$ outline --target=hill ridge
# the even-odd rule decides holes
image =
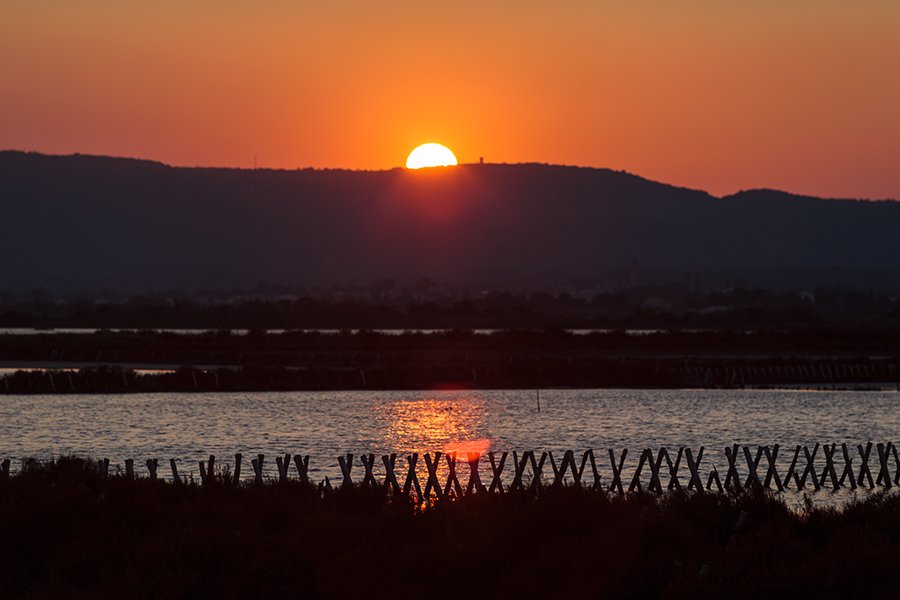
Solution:
[[[690,272],[716,268],[895,268],[900,266],[900,246],[894,239],[900,228],[900,202],[825,199],[772,190],[747,190],[719,198],[701,190],[679,187],[611,169],[543,164],[467,164],[448,169],[359,171],[332,169],[267,170],[170,166],[156,161],[87,155],[56,156],[3,150],[0,154],[0,192],[7,233],[0,241],[0,289],[110,289],[126,292],[171,288],[187,289],[249,287],[261,279],[297,285],[368,283],[389,277],[408,281],[423,277],[456,283],[519,284],[552,281],[589,280],[638,258],[641,264]]]

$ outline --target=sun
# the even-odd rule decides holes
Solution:
[[[446,166],[457,165],[457,160],[453,153],[446,147],[436,143],[426,143],[414,149],[410,154],[406,163],[406,167],[410,169],[418,169],[424,167]]]

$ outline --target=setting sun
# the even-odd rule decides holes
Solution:
[[[426,143],[414,149],[410,154],[406,163],[406,167],[410,169],[416,169],[424,167],[447,166],[457,165],[457,160],[453,153],[446,147],[436,143]]]

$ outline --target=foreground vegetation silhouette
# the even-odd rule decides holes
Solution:
[[[17,474],[0,478],[0,574],[5,597],[136,598],[388,598],[412,595],[434,598],[736,598],[813,597],[886,598],[900,595],[900,582],[892,575],[900,557],[900,494],[877,493],[839,508],[815,508],[810,501],[796,511],[769,493],[632,495],[621,498],[590,490],[558,486],[533,493],[481,494],[422,505],[380,489],[349,487],[335,490],[292,482],[235,485],[229,472],[219,471],[202,486],[129,478],[119,473],[103,476],[93,460],[67,455],[44,463],[25,461]]]

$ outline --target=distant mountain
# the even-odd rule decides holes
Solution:
[[[0,289],[23,290],[41,286],[51,290],[105,289],[134,293],[150,290],[247,287],[262,279],[294,285],[370,283],[389,276],[402,281],[423,277],[459,283],[565,281],[572,278],[589,279],[638,259],[640,264],[689,272],[713,269],[843,268],[900,268],[900,202],[823,199],[768,190],[752,190],[721,198],[611,170],[527,164],[509,165],[481,164],[418,171],[274,170],[175,168],[149,161],[89,156],[52,156],[8,151],[0,153],[0,220]]]

